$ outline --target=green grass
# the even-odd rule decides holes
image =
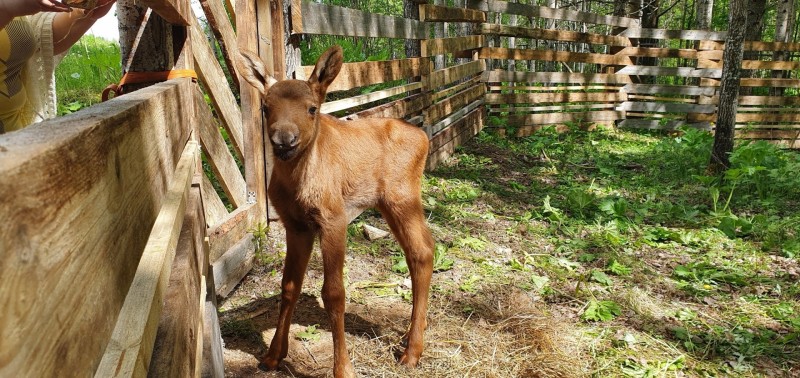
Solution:
[[[118,43],[91,35],[85,35],[72,47],[56,69],[56,86],[59,105],[59,115],[67,114],[99,102],[104,88],[110,84],[118,84],[121,73],[120,50]]]

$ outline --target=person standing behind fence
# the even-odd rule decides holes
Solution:
[[[97,20],[107,14],[115,0],[100,0],[96,6],[85,10],[71,7],[56,0],[0,0],[0,134],[23,128],[33,123],[54,117],[56,113],[56,103],[54,71],[63,56]]]

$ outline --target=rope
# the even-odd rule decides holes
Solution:
[[[115,97],[124,94],[124,85],[131,84],[161,82],[177,78],[191,77],[195,82],[198,77],[196,72],[194,70],[184,69],[179,69],[179,70],[148,72],[126,72],[118,84],[112,84],[106,87],[102,93],[102,102],[107,101],[112,91]]]

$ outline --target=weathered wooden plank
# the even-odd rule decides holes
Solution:
[[[220,222],[215,226],[209,229],[208,233],[210,246],[209,259],[212,263],[218,259],[226,252],[248,234],[251,229],[260,221],[267,221],[259,216],[257,207],[252,203],[231,212],[226,219]]]
[[[753,113],[738,113],[736,117],[736,123],[755,122],[800,122],[800,113],[788,113],[790,114],[782,113],[754,114]]]
[[[779,51],[796,52],[800,51],[800,43],[792,42],[789,43],[785,42],[773,42],[751,41],[744,41],[744,51]],[[699,47],[702,50],[724,50],[724,42],[708,41],[701,41]]]
[[[240,84],[239,80],[238,65],[236,64],[239,51],[238,45],[233,27],[227,13],[221,0],[199,0],[209,26],[215,36],[232,79],[237,92]]]
[[[751,130],[736,130],[735,137],[739,139],[758,139],[762,140],[767,139],[786,139],[794,141],[795,140],[800,141],[800,129],[794,130]]]
[[[217,193],[208,177],[204,175],[204,177],[201,183],[201,188],[203,199],[203,205],[205,218],[209,226],[214,226],[216,225],[228,216],[228,212],[220,197]]]
[[[429,92],[427,93],[421,93],[417,94],[397,100],[352,114],[345,117],[346,121],[360,118],[393,118],[408,119],[410,115],[415,114],[430,106],[432,100]]]
[[[422,88],[423,84],[421,81],[399,86],[362,95],[329,102],[323,103],[321,107],[321,112],[326,113],[330,113],[377,101],[383,99],[409,92]]]
[[[696,59],[698,58],[698,54],[697,50],[689,49],[659,48],[645,47],[626,47],[615,53],[615,55],[621,55],[641,57],[652,57],[673,58]]]
[[[432,125],[423,125],[423,130],[428,134],[429,138],[443,130],[467,116],[469,113],[483,105],[484,101],[482,99],[474,101],[461,109],[451,114],[437,123]]]
[[[206,225],[203,215],[200,190],[201,178],[197,175],[187,197],[183,223],[177,244],[177,248],[168,281],[168,285],[163,299],[164,305],[158,325],[156,339],[148,372],[149,377],[192,377],[199,373],[201,361],[197,353],[202,351],[202,345],[198,346],[198,340],[202,340],[202,318],[203,314],[200,307],[200,299],[206,289],[203,279],[207,264],[203,247]]]
[[[700,96],[700,95],[709,96],[713,96],[716,92],[715,88],[695,86],[662,85],[642,84],[631,84],[633,83],[625,85],[621,90],[628,93],[644,94],[675,95]]]
[[[237,208],[243,206],[246,202],[246,184],[237,164],[230,152],[205,101],[198,87],[195,91],[194,104],[197,115],[196,119],[199,138],[208,159],[209,164],[231,203]]]
[[[609,86],[602,84],[587,84],[589,85],[571,86],[567,85],[561,86],[536,86],[514,85],[489,85],[488,90],[492,92],[503,91],[523,91],[540,92],[563,91],[602,91],[606,92],[611,91],[617,91],[622,88],[618,86]]]
[[[630,77],[626,75],[604,74],[587,74],[575,73],[553,72],[538,72],[534,73],[530,72],[514,71],[493,70],[491,71],[484,71],[484,81],[489,83],[498,82],[514,82],[537,83],[557,83],[580,84],[598,83],[599,84],[627,84],[631,83]]]
[[[415,39],[426,39],[424,24],[415,20],[369,13],[358,10],[298,0],[294,0],[293,5],[299,2],[301,11],[300,24],[293,23],[293,33],[351,36],[356,37],[377,37]]]
[[[481,23],[486,22],[486,14],[480,11],[471,9],[446,7],[442,6],[427,4],[420,4],[420,21],[439,22],[468,22]]]
[[[207,378],[224,378],[223,343],[216,306],[210,299],[205,302],[203,334],[203,370],[200,377]],[[208,297],[215,297],[212,286],[212,291]]]
[[[120,377],[143,376],[147,373],[163,303],[163,296],[167,287],[185,212],[187,197],[197,163],[198,144],[191,140],[186,146],[173,176],[164,203],[158,215],[136,271],[133,281],[124,302],[111,338],[94,377]]]
[[[530,104],[553,103],[593,102],[621,102],[627,100],[627,94],[618,92],[612,93],[604,93],[600,92],[592,93],[565,93],[520,93],[510,94],[490,93],[486,94],[486,104]]]
[[[210,46],[207,42],[204,34],[196,22],[190,29],[192,45],[196,71],[205,88],[218,115],[230,138],[236,153],[241,157],[243,153],[244,140],[242,122],[242,115],[235,98],[229,88],[227,80]]]
[[[508,36],[546,40],[599,44],[613,46],[621,46],[625,47],[632,46],[630,39],[625,37],[588,33],[559,30],[521,27],[496,24],[485,23],[480,25],[480,33],[504,36]]]
[[[800,62],[796,61],[769,61],[747,60],[743,60],[742,63],[742,69],[758,69],[781,70],[796,70],[800,69]]]
[[[494,106],[489,109],[489,113],[499,113],[503,114],[518,113],[543,112],[561,112],[567,110],[573,111],[580,110],[584,111],[601,110],[608,110],[613,109],[617,106],[616,103],[609,103],[607,104],[595,104],[573,105],[545,106],[528,107],[522,106],[514,106],[500,107]]]
[[[222,256],[212,263],[212,267],[216,292],[221,297],[227,297],[234,288],[249,271],[252,267],[255,254],[255,247],[252,234],[247,234],[244,238],[234,245]]]
[[[450,87],[446,89],[439,90],[432,94],[432,100],[437,101],[450,96],[455,93],[459,92],[476,84],[481,82],[480,76],[476,76],[471,79]]]
[[[667,67],[645,66],[629,65],[619,70],[616,74],[625,75],[661,76],[678,76],[687,77],[710,78],[721,78],[722,69],[697,69],[690,67]]]
[[[625,113],[621,111],[596,111],[592,112],[581,112],[559,113],[519,115],[511,115],[506,118],[510,123],[527,124],[553,124],[573,122],[586,122],[609,121],[619,120],[625,118]]]
[[[486,67],[485,61],[481,60],[477,60],[467,63],[434,71],[433,70],[428,78],[427,88],[434,89],[480,73],[485,71]]]
[[[456,147],[464,143],[483,129],[485,122],[485,109],[479,107],[462,119],[436,135],[430,142],[431,148],[426,164],[426,170],[433,170],[439,164],[445,160],[454,153]]]
[[[515,49],[495,47],[484,47],[479,50],[479,58],[496,59],[531,60],[589,63],[609,65],[632,65],[634,64],[630,57],[604,54],[573,52],[548,50]]]
[[[740,96],[738,100],[738,104],[741,105],[757,106],[760,105],[778,106],[782,105],[791,106],[800,106],[800,97],[794,96]]]
[[[347,90],[358,87],[411,78],[421,76],[430,72],[430,60],[421,58],[406,59],[382,61],[376,61],[353,63],[344,63],[339,74],[334,81],[328,88],[328,92]],[[309,77],[313,71],[314,66],[302,66],[305,79]]]
[[[683,126],[685,126],[705,130],[711,130],[711,124],[707,122],[690,123],[682,120],[659,120],[637,119],[624,119],[617,125],[622,128],[650,129],[659,130],[673,130]]]
[[[716,106],[712,105],[704,105],[680,103],[658,102],[635,102],[627,101],[621,103],[617,110],[631,111],[650,112],[686,113],[714,113],[716,110]]]
[[[751,78],[742,78],[740,81],[740,86],[747,87],[774,87],[787,88],[800,88],[800,80],[796,79],[773,79]],[[717,87],[720,86],[720,80],[712,78],[703,78],[701,81],[701,86]]]
[[[716,61],[722,60],[723,52],[724,51],[718,50],[711,50],[709,51],[699,51],[697,52],[697,56],[698,60],[718,60]]]
[[[623,31],[618,35],[630,38],[666,39],[697,40],[701,41],[705,40],[724,41],[727,35],[727,32],[717,32],[701,30],[678,30],[656,29],[631,27]]]
[[[693,104],[697,103],[697,100],[693,98],[685,98],[667,97],[657,96],[635,95],[628,95],[628,100],[630,101],[634,100],[651,101],[657,102],[680,103],[686,103]]]
[[[460,109],[476,100],[477,99],[483,97],[485,93],[485,87],[483,84],[479,84],[462,91],[450,97],[431,106],[423,112],[424,118],[425,118],[424,123],[427,125],[433,124],[455,111]]]
[[[183,0],[141,0],[141,5],[151,8],[160,16],[169,23],[176,25],[189,26],[193,22],[194,16],[191,9],[189,1]]]
[[[484,36],[480,35],[472,35],[468,36],[430,39],[421,41],[421,57],[427,57],[452,53],[459,52],[459,51],[476,49],[485,46]]]
[[[538,6],[495,0],[467,0],[467,8],[477,9],[485,11],[519,15],[523,16],[582,22],[630,28],[639,27],[640,23],[638,19],[623,17],[601,15],[594,13],[542,6]]]
[[[0,362],[0,377],[54,377],[69,372],[86,375],[93,373],[110,337],[147,237],[163,201],[169,179],[189,137],[189,128],[180,112],[184,103],[191,100],[191,79],[177,79],[133,92],[69,115],[38,123],[16,132],[0,136],[0,191],[8,198],[0,202],[0,216],[6,223],[0,230],[0,287]],[[92,279],[91,290],[76,290],[75,282],[83,282],[88,276]]]

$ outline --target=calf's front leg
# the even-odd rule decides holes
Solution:
[[[334,378],[345,378],[356,377],[348,355],[344,329],[345,295],[345,290],[342,277],[345,257],[347,220],[342,217],[322,229],[321,238],[321,250],[324,268],[324,281],[322,289],[322,299],[330,321],[334,347]]]

